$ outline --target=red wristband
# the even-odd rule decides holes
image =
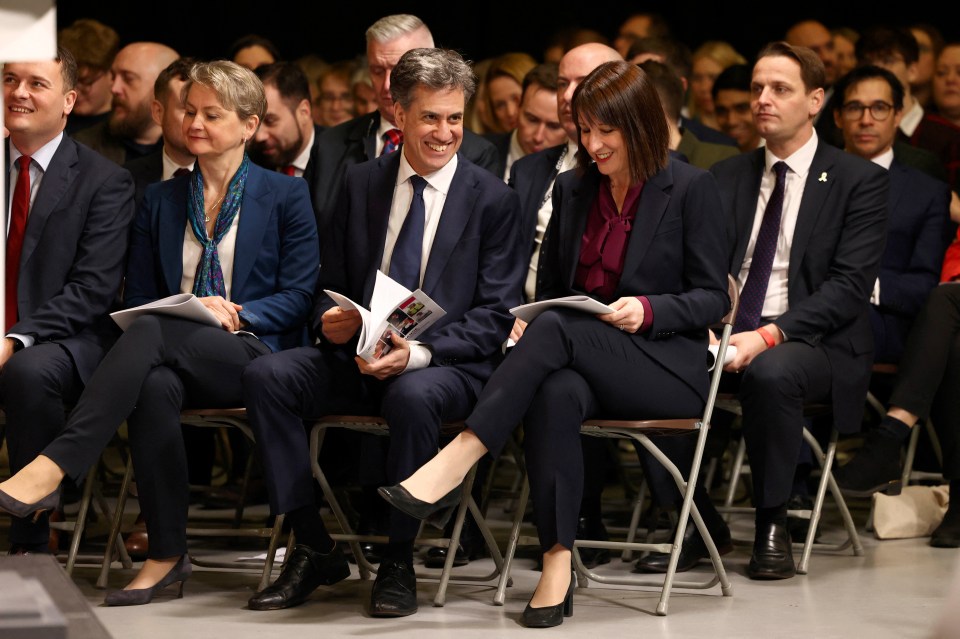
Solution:
[[[776,341],[772,335],[767,331],[765,326],[757,329],[756,330],[760,335],[766,344],[767,348],[772,348],[776,346]]]

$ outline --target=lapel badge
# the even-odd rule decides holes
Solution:
[[[819,182],[827,182],[827,172],[823,171],[818,179]]]

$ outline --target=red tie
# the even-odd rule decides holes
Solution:
[[[287,175],[290,176],[295,176],[295,166],[293,165],[288,165],[284,167],[283,166],[282,172]]]
[[[381,151],[381,155],[386,155],[396,150],[403,141],[403,135],[401,130],[394,128],[388,130],[383,134],[384,144],[383,148]]]
[[[12,201],[10,224],[7,240],[6,265],[6,292],[5,301],[6,307],[5,332],[9,332],[10,328],[16,323],[18,315],[17,294],[20,259],[30,201],[30,182],[29,169],[31,160],[30,156],[21,156],[19,160],[19,170]]]

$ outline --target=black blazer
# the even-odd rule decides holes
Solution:
[[[729,309],[726,274],[726,252],[721,239],[724,235],[724,218],[719,214],[720,200],[715,179],[705,171],[672,159],[668,166],[645,182],[628,242],[622,276],[613,297],[645,295],[649,300],[654,320],[648,332],[631,335],[634,344],[687,384],[705,400],[708,388],[708,374],[706,365],[707,327],[719,321]],[[593,164],[581,176],[577,169],[563,173],[557,179],[553,193],[554,210],[545,236],[540,265],[542,287],[537,298],[546,299],[582,293],[574,288],[574,279],[589,210],[599,191],[602,178]]]
[[[519,230],[522,244],[526,249],[528,259],[533,251],[539,210],[544,197],[548,196],[548,189],[559,159],[567,145],[565,141],[564,144],[542,150],[519,159],[512,165],[508,184],[519,194],[522,217]]]
[[[135,190],[135,204],[138,210],[142,201],[146,187],[151,184],[161,181],[163,169],[162,149],[142,157],[131,160],[123,166],[131,173],[134,180]]]
[[[516,194],[494,175],[458,155],[458,165],[446,199],[423,278],[422,289],[447,312],[418,339],[433,350],[431,365],[455,365],[482,381],[490,375],[514,320],[508,309],[520,303],[521,282],[526,266],[526,255],[517,242],[518,203]],[[381,264],[391,206],[400,162],[400,152],[347,168],[336,214],[324,241],[323,259],[312,322],[315,333],[320,336],[320,317],[335,304],[321,289],[333,289],[369,308],[376,272]]]
[[[70,353],[82,381],[87,380],[116,336],[116,327],[107,314],[117,299],[122,279],[130,226],[134,213],[134,186],[129,172],[65,135],[43,177],[29,215],[23,244],[17,290],[19,320],[8,332],[33,336],[39,342],[57,342]]]
[[[868,301],[878,274],[885,241],[889,177],[882,167],[842,151],[821,141],[818,145],[805,185],[791,248],[788,276],[788,310],[775,321],[789,340],[824,346],[832,371],[832,400],[836,427],[842,432],[855,432],[859,430],[873,359],[873,338],[868,316]],[[731,276],[737,277],[741,268],[754,222],[766,150],[759,149],[718,163],[711,168],[720,187],[724,212],[728,216],[727,243]]]
[[[337,126],[325,129],[315,142],[315,155],[311,151],[311,176],[306,175],[317,216],[318,229],[321,238],[334,213],[336,201],[346,170],[350,166],[374,159],[376,146],[376,133],[380,124],[379,111],[357,117]],[[492,172],[496,171],[498,160],[496,149],[487,141],[468,130],[464,130],[463,140],[459,153],[475,164]]]

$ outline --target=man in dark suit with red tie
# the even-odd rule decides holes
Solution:
[[[401,142],[394,118],[394,107],[390,89],[392,70],[403,53],[413,48],[434,46],[433,36],[426,25],[418,17],[407,14],[385,16],[373,24],[366,32],[367,54],[373,86],[379,107],[378,111],[360,116],[325,131],[320,139],[315,184],[311,184],[311,192],[314,196],[314,207],[318,214],[318,229],[322,241],[326,227],[334,215],[334,206],[347,167],[369,160],[396,149]],[[495,173],[500,162],[496,148],[488,141],[470,131],[464,130],[461,154],[475,164]]]
[[[886,229],[888,178],[883,168],[817,140],[812,121],[824,104],[824,65],[812,50],[779,42],[763,48],[753,69],[751,108],[766,147],[719,163],[711,169],[719,184],[726,214],[731,273],[741,286],[741,302],[731,342],[738,350],[727,370],[742,373],[738,392],[743,411],[743,432],[751,465],[757,525],[748,574],[752,579],[784,579],[796,574],[785,514],[802,442],[803,406],[809,403],[830,403],[835,425],[842,432],[855,432],[859,427],[873,359],[873,342],[867,304],[881,265]]]
[[[519,242],[519,198],[498,176],[476,166],[462,154],[464,106],[476,87],[472,70],[456,52],[421,47],[404,53],[391,73],[396,123],[405,136],[402,150],[347,168],[333,220],[327,228],[317,298],[311,322],[320,344],[263,357],[244,371],[245,400],[260,449],[273,513],[285,513],[298,540],[277,582],[250,599],[250,609],[267,610],[300,605],[318,585],[335,583],[347,575],[345,558],[327,533],[316,508],[304,421],[332,413],[365,411],[385,417],[391,431],[386,480],[397,483],[436,453],[442,423],[462,419],[469,413],[485,380],[492,372],[513,320],[507,309],[520,302],[520,283],[527,256]],[[371,364],[355,356],[361,322],[358,312],[339,308],[322,290],[331,289],[369,308],[378,269],[412,290],[420,288],[447,312],[413,343],[395,336],[392,350]],[[412,546],[421,522],[397,511],[391,511],[388,543],[371,594],[371,615],[379,617],[405,616],[417,610]]]
[[[5,415],[11,471],[15,473],[33,458],[63,429],[66,406],[76,399],[114,337],[114,326],[107,313],[119,293],[133,210],[133,181],[127,171],[62,134],[76,99],[77,64],[69,52],[59,48],[57,60],[9,63],[3,67],[4,123],[9,132],[7,178],[13,192],[8,218],[4,338],[0,344],[0,399]],[[35,521],[13,518],[10,534],[14,552],[46,552],[49,532],[46,514]]]

